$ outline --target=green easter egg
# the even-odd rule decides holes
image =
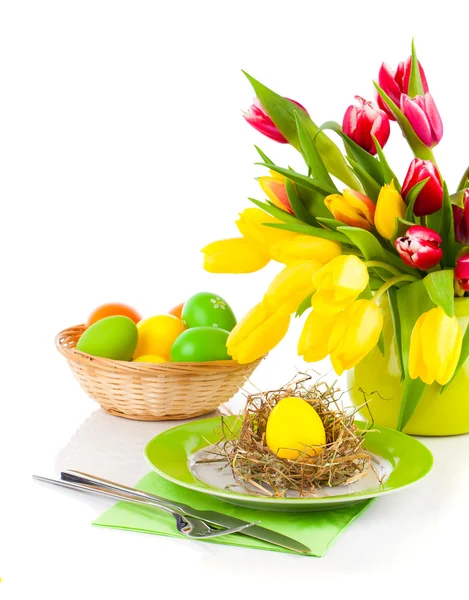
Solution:
[[[116,360],[127,361],[131,361],[137,345],[138,339],[138,331],[135,323],[130,318],[123,316],[110,316],[98,321],[85,330],[77,344],[76,349],[82,352],[92,355]]]
[[[188,328],[199,327],[217,327],[230,332],[236,324],[236,318],[229,304],[222,298],[216,294],[206,292],[202,292],[194,295],[185,302],[182,313],[182,319]]]
[[[175,341],[172,347],[170,355],[172,362],[201,362],[223,360],[232,360],[228,354],[226,344],[229,332],[220,328],[210,327],[194,327],[183,332]]]

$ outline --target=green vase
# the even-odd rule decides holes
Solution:
[[[400,374],[397,351],[388,301],[386,299],[380,304],[384,314],[384,329],[385,355],[376,347],[353,369],[348,372],[348,384],[353,404],[358,407],[364,403],[364,393],[369,400],[368,409],[362,409],[361,414],[369,420],[371,415],[377,424],[396,429],[400,403],[403,393],[403,385],[400,380]],[[441,386],[436,383],[426,387],[413,415],[406,426],[403,432],[414,435],[443,436],[469,433],[469,358],[449,387],[441,394]],[[455,313],[464,334],[469,324],[469,298],[457,298],[455,302]]]

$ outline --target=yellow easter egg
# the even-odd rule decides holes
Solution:
[[[158,355],[145,355],[134,359],[133,362],[158,363],[161,363],[168,362],[167,359]]]
[[[169,362],[171,347],[178,336],[186,330],[182,321],[173,315],[166,314],[153,316],[142,320],[137,324],[138,334],[138,343],[134,355],[134,359],[142,356],[155,355],[160,356]]]
[[[319,416],[312,406],[303,399],[294,397],[287,397],[278,402],[269,415],[266,428],[266,442],[269,448],[280,458],[295,460],[304,452],[315,457],[321,453],[326,442],[325,429]]]

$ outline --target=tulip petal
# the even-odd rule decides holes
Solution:
[[[281,223],[281,221],[267,214],[259,208],[247,208],[240,214],[240,218],[235,223],[242,235],[250,241],[260,244],[267,249],[272,245],[286,239],[290,239],[295,237],[295,233],[267,226],[270,223]]]
[[[456,369],[462,346],[462,333],[456,317],[448,317],[441,307],[437,307],[422,314],[417,321],[413,329],[411,336],[409,358],[409,376],[414,379],[418,377],[424,382],[429,385],[433,384],[435,380],[441,385],[448,383]]]
[[[324,359],[328,354],[329,338],[338,318],[338,315],[329,316],[325,316],[312,311],[306,320],[298,343],[298,355],[303,357],[306,362],[315,362]]]
[[[342,311],[353,302],[361,294],[368,284],[369,280],[368,270],[363,262],[357,257],[353,255],[342,255],[333,259],[315,274],[313,278],[313,283],[317,290],[312,298],[312,306],[318,313],[326,315],[331,315]]]
[[[305,297],[312,293],[314,289],[313,280],[313,275],[322,268],[322,264],[316,261],[306,261],[286,266],[274,279],[270,285],[264,297],[262,304],[265,309],[271,312],[278,312],[289,315],[296,311],[299,305]]]
[[[361,299],[355,302],[350,306],[339,316],[330,336],[328,347],[332,364],[338,375],[359,363],[371,350],[378,342],[383,326],[383,315],[377,304],[372,300]]]
[[[431,147],[433,140],[429,122],[424,111],[415,100],[404,94],[401,97],[401,109],[405,116],[409,121],[415,133],[426,146]]]
[[[213,273],[249,273],[257,271],[265,267],[271,259],[268,253],[261,245],[250,242],[244,238],[232,238],[234,239],[221,240],[210,243],[202,249],[204,256],[204,267],[206,271]]]
[[[261,304],[258,304],[237,324],[228,337],[227,345],[228,353],[235,360],[241,364],[247,364],[263,356],[278,344],[283,338],[288,330],[290,320],[290,316],[284,315],[277,313],[269,313],[263,308]]]
[[[379,233],[386,239],[391,239],[395,229],[395,222],[396,218],[404,218],[406,211],[406,205],[398,191],[395,188],[392,181],[391,185],[385,185],[382,187],[378,197],[374,219],[375,226]]]
[[[341,255],[342,251],[339,243],[323,238],[307,235],[298,235],[292,238],[276,243],[270,247],[270,255],[272,259],[288,265],[300,261],[315,260],[323,264],[325,264],[337,256]]]
[[[424,97],[425,105],[425,111],[432,131],[432,135],[433,141],[432,145],[437,145],[442,138],[443,134],[443,124],[435,103],[432,96],[427,92]]]
[[[263,176],[258,179],[260,186],[271,202],[276,206],[294,215],[288,196],[285,184],[286,179],[282,176],[276,177]]]

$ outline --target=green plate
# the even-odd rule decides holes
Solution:
[[[183,487],[215,496],[221,500],[241,506],[268,510],[291,511],[304,511],[325,510],[342,507],[348,504],[394,492],[415,482],[430,472],[433,462],[433,457],[429,450],[419,441],[402,433],[381,426],[373,425],[373,431],[367,432],[363,445],[364,449],[384,460],[388,466],[388,476],[382,484],[376,481],[369,487],[356,491],[344,493],[333,496],[310,498],[278,498],[234,491],[208,484],[194,475],[189,465],[192,454],[220,440],[220,417],[209,419],[194,421],[165,431],[150,441],[145,448],[145,456],[154,471],[166,479]],[[370,425],[363,422],[357,421],[357,425],[362,429]],[[237,417],[226,417],[233,420]]]

